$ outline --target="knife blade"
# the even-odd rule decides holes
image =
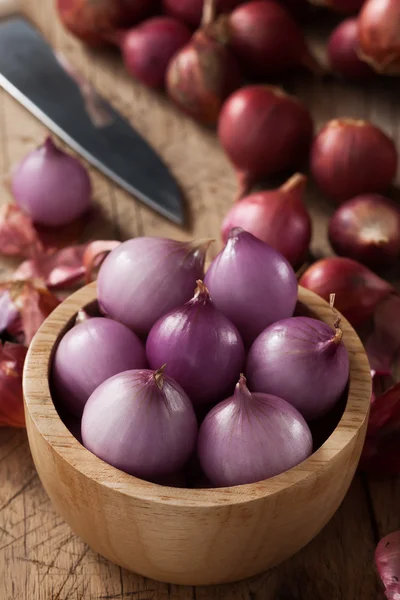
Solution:
[[[177,224],[184,223],[184,213],[182,199],[178,185],[169,170],[152,148],[114,108],[97,94],[86,97],[77,81],[63,65],[57,55],[33,26],[24,17],[16,16],[0,22],[0,85],[58,136],[102,172],[141,201]],[[97,113],[107,117],[97,121],[89,104],[93,99],[97,106]]]

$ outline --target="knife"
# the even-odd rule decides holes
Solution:
[[[15,5],[14,0],[0,0],[0,17],[7,13],[7,18],[0,22],[0,85],[66,143],[102,172],[140,200],[175,223],[181,224],[185,221],[181,194],[178,185],[166,166],[150,146],[114,108],[98,95],[94,88],[70,67],[63,57],[57,55],[33,26],[21,16],[13,16]]]

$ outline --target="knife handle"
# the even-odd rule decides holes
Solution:
[[[18,13],[20,8],[19,1],[20,0],[0,0],[0,20],[3,19],[7,18],[14,15]]]

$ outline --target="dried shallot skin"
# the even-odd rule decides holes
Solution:
[[[182,110],[203,124],[211,126],[216,124],[224,100],[235,90],[239,87],[242,81],[241,73],[235,58],[228,52],[223,43],[219,42],[208,30],[200,30],[194,34],[190,43],[174,56],[170,64],[167,74],[167,88],[169,96]]]
[[[367,0],[364,5],[359,18],[359,32],[360,54],[362,59],[369,63],[376,72],[387,75],[396,75],[400,74],[400,36],[399,32],[400,24],[400,2],[397,0]]]
[[[385,595],[388,600],[398,600],[400,597],[400,531],[395,531],[382,538],[376,548],[375,553],[375,563],[379,575],[385,588]]]

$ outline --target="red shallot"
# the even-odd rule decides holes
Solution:
[[[231,208],[222,225],[222,234],[223,240],[226,244],[231,228],[240,227],[262,240],[280,252],[294,266],[298,266],[305,258],[310,244],[312,229],[310,216],[303,202],[303,197],[307,179],[304,175],[298,173],[293,176],[282,186],[276,190],[260,191],[242,199]]]
[[[205,256],[212,239],[190,242],[181,242],[164,238],[148,237],[139,237],[122,243],[109,254],[100,269],[97,284],[99,305],[103,311],[112,318],[123,323],[140,335],[147,334],[157,320],[171,310],[180,306],[191,299],[198,279],[203,279]]]
[[[198,451],[201,466],[207,478],[216,486],[233,486],[258,482],[279,474],[292,468],[310,456],[312,452],[312,437],[309,427],[299,412],[282,398],[267,394],[250,392],[242,374],[233,396],[220,403],[209,412],[202,424],[199,432]]]
[[[354,198],[341,205],[331,219],[329,226],[329,238],[332,246],[336,253],[356,260],[371,267],[384,267],[394,263],[400,256],[400,210],[396,204],[387,198],[376,194],[366,194]]]
[[[193,299],[162,317],[152,328],[147,339],[146,352],[150,367],[155,370],[166,364],[164,372],[180,384],[194,404],[214,402],[231,393],[244,365],[245,355],[243,343],[239,333],[234,324],[219,310],[215,307],[206,286],[199,279]]]
[[[142,343],[134,333],[125,326],[113,320],[99,317],[95,317],[78,324],[68,331],[61,340],[56,350],[53,361],[51,378],[55,396],[64,406],[69,411],[80,416],[89,397],[99,385],[109,378],[119,373],[133,369],[141,369],[147,366],[144,347]]]
[[[183,390],[174,380],[163,373],[163,368],[157,371],[143,370],[126,371],[109,379],[96,389],[85,406],[82,421],[82,435],[84,446],[107,463],[137,477],[151,480],[178,472],[189,459],[196,445],[197,433],[197,421],[192,404]]]
[[[382,192],[389,187],[396,175],[398,159],[397,151],[394,143],[385,133],[368,121],[346,118],[329,121],[317,135],[313,144],[311,155],[311,170],[314,178],[321,190],[339,203],[360,194],[378,192]]]
[[[279,396],[291,403],[308,420],[314,420],[327,414],[336,404],[347,386],[349,375],[349,360],[347,350],[342,340],[343,334],[340,328],[340,318],[334,324],[334,328],[316,319],[305,317],[292,317],[272,324],[259,335],[252,346],[248,355],[247,374],[251,388],[258,391]]]
[[[118,28],[123,27],[127,27],[146,17],[152,10],[156,6],[157,0],[103,0],[94,2],[91,0],[57,0],[57,7],[60,18],[64,26],[72,33],[84,42],[94,46],[101,45],[107,39],[108,35]]]
[[[342,76],[349,79],[367,79],[375,76],[373,69],[365,62],[360,59],[359,52],[358,19],[352,17],[345,20],[336,27],[330,36],[327,49],[330,65],[333,71]]]
[[[12,181],[12,191],[17,204],[36,223],[52,227],[63,226],[73,221],[88,211],[91,205],[91,182],[86,169],[77,159],[65,153],[53,143],[52,139],[48,137],[44,144],[26,156],[14,171]]]
[[[231,231],[225,247],[212,262],[206,274],[205,283],[210,292],[214,304],[236,325],[247,346],[269,325],[275,321],[293,315],[297,300],[297,279],[292,267],[282,255],[266,244],[241,228],[235,228]]]
[[[327,301],[331,293],[335,289],[335,306],[350,322],[353,326],[357,326],[371,317],[378,304],[394,290],[393,286],[379,277],[363,265],[349,258],[335,257],[330,257],[318,261],[309,267],[301,277],[298,284],[316,293]]]
[[[206,0],[204,8],[204,15],[203,26],[193,35],[192,40],[173,57],[169,65],[167,73],[167,88],[169,96],[183,111],[202,123],[208,125],[215,125],[224,100],[235,90],[240,86],[242,79],[241,73],[235,59],[228,51],[226,47],[228,39],[226,28],[212,25],[213,14],[212,9],[214,0]],[[210,20],[208,16],[210,10]]]
[[[158,88],[163,88],[165,84],[165,79],[168,65],[173,56],[190,41],[191,34],[185,24],[175,19],[168,17],[155,17],[124,33],[119,36],[119,43],[127,70],[140,81],[151,87]]]
[[[400,74],[400,38],[399,34],[400,24],[400,4],[398,0],[367,0],[364,5],[359,17],[359,31],[360,53],[362,59],[368,62],[375,71],[387,75],[396,75]]]
[[[310,52],[302,31],[288,11],[282,6],[271,0],[264,0],[245,3],[234,10],[227,18],[229,34],[229,46],[237,57],[244,72],[251,73],[254,77],[267,78],[298,66],[302,66],[319,73],[322,69]]]
[[[218,133],[221,144],[237,170],[240,190],[239,197],[247,193],[256,181],[298,165],[307,160],[313,133],[313,123],[309,112],[303,104],[295,98],[288,95],[280,88],[264,85],[244,87],[233,94],[224,104],[219,120]]]

